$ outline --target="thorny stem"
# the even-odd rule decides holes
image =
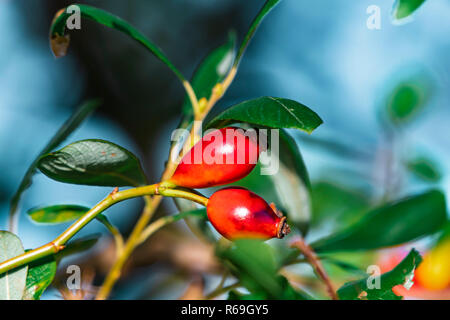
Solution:
[[[137,244],[139,245],[140,244],[144,242],[154,233],[158,230],[167,225],[185,218],[190,215],[194,215],[192,211],[186,211],[188,212],[183,212],[176,215],[170,216],[164,216],[153,222],[145,228],[141,234]]]
[[[223,273],[220,281],[216,288],[210,293],[210,295],[215,292],[219,292],[220,291],[224,288],[224,285],[228,277],[229,273],[230,272],[226,269]]]
[[[158,184],[134,188],[112,193],[92,208],[74,223],[59,236],[51,242],[40,247],[8,260],[0,263],[0,274],[21,266],[30,262],[56,253],[64,249],[64,245],[79,231],[99,214],[116,203],[132,198],[158,194],[170,197],[179,197],[191,200],[200,204],[206,205],[208,199],[199,195],[183,190],[161,188]],[[127,247],[125,247],[124,252],[126,251]]]
[[[291,247],[295,247],[298,248],[313,267],[317,274],[322,280],[325,284],[327,288],[328,293],[333,300],[338,300],[338,297],[328,276],[319,259],[313,249],[309,245],[304,242],[303,238],[299,238],[299,239],[291,243]]]

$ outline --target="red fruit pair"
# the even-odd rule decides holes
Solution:
[[[174,174],[168,182],[182,187],[193,188],[204,188],[232,183],[241,179],[248,175],[253,169],[257,163],[260,151],[257,142],[256,132],[253,130],[254,136],[244,134],[244,130],[233,127],[228,127],[213,131],[207,134],[183,157]]]
[[[268,205],[266,201],[254,193],[244,188],[236,187],[222,189],[216,192],[210,197],[207,206],[207,214],[210,221],[217,231],[226,238],[232,240],[240,238],[256,238],[261,239],[282,238],[290,232],[290,229],[286,222],[286,218],[272,205]]]

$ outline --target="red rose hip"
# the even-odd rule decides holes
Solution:
[[[217,231],[226,238],[232,240],[240,238],[256,238],[261,239],[282,238],[291,231],[286,222],[286,218],[277,210],[263,199],[254,193],[244,188],[236,187],[231,187],[222,189],[214,193],[210,198],[207,204],[207,214],[210,221]]]
[[[253,169],[258,161],[259,151],[255,130],[253,136],[244,134],[244,130],[233,127],[228,127],[213,131],[207,134],[184,155],[174,174],[169,182],[181,187],[194,188],[204,188],[222,185],[237,181],[248,175]]]

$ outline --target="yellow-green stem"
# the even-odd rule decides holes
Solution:
[[[116,247],[116,256],[120,255],[123,249],[124,243],[123,237],[118,228],[117,228],[113,225],[106,219],[100,219],[100,221],[108,230],[112,235],[113,236]]]

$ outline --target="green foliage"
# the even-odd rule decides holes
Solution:
[[[63,223],[75,220],[80,217],[90,209],[84,206],[74,205],[56,205],[52,206],[42,207],[30,209],[27,213],[30,219],[35,222],[41,224],[56,224]]]
[[[367,277],[363,279],[344,284],[337,292],[340,299],[347,300],[363,299],[366,300],[398,300],[403,297],[394,294],[393,290],[391,289],[397,285],[404,285],[408,286],[412,280],[414,275],[414,271],[418,266],[422,260],[420,254],[414,249],[412,249],[406,258],[399,263],[393,270],[383,274],[379,280],[380,288],[369,288],[368,285]],[[373,285],[372,281],[369,279],[370,285]]]
[[[320,125],[322,121],[316,113],[307,107],[295,101],[287,99],[271,97],[260,97],[260,98],[249,100],[231,107],[227,109],[212,119],[206,126],[206,128],[221,128],[234,123],[247,123],[255,125],[264,126],[271,128],[290,128],[299,129],[304,131],[310,133]]]
[[[263,300],[267,297],[263,294],[242,294],[240,293],[235,290],[231,290],[228,295],[227,301],[228,300]]]
[[[25,300],[39,300],[42,294],[52,282],[55,276],[57,268],[57,264],[53,256],[47,258],[39,260],[29,265],[28,273],[26,280],[26,286],[23,298]]]
[[[47,154],[40,158],[38,163],[38,167],[40,171],[50,178],[62,182],[76,184],[100,186],[134,186],[146,184],[146,179],[139,161],[131,152],[113,143],[102,140],[92,139],[79,141],[69,145],[58,151]]]
[[[370,208],[369,200],[365,195],[360,192],[339,184],[327,181],[316,181],[312,187],[312,210],[313,214],[311,223],[317,226],[324,222],[327,223],[333,222],[333,229],[352,224],[359,220],[364,213]]]
[[[0,300],[21,300],[25,290],[28,266],[22,266],[24,267],[17,268],[0,275]],[[15,257],[24,253],[24,249],[20,239],[15,235],[6,231],[0,231],[0,263]]]
[[[399,20],[407,17],[414,13],[425,1],[426,0],[397,0],[394,6],[394,8],[393,15],[395,19]]]
[[[158,47],[148,39],[139,31],[127,22],[120,18],[110,13],[98,8],[82,4],[76,4],[80,9],[81,16],[94,21],[110,28],[120,31],[124,33],[142,45],[152,53],[156,57],[170,68],[181,81],[184,81],[184,77],[181,73]],[[50,37],[55,37],[57,36],[61,37],[65,35],[67,19],[72,15],[64,8],[59,16],[55,17],[50,28]]]
[[[446,208],[445,197],[443,193],[437,190],[433,190],[416,196],[415,195],[397,202],[385,205],[368,213],[357,223],[339,232],[333,234],[327,238],[316,241],[311,246],[318,252],[338,251],[365,250],[380,248],[400,244],[417,239],[417,238],[432,234],[440,228],[446,220]]]
[[[311,297],[297,289],[293,289],[283,276],[277,275],[280,267],[277,262],[274,251],[270,246],[259,240],[245,239],[237,240],[229,247],[224,248],[219,246],[216,254],[230,264],[232,272],[238,277],[242,285],[248,289],[252,294],[265,299],[300,300],[311,299]]]
[[[85,103],[68,119],[47,144],[32,163],[25,174],[18,188],[11,201],[11,207],[10,214],[12,215],[16,212],[22,193],[31,185],[32,177],[38,164],[39,158],[57,147],[95,110],[100,104],[100,100],[90,100]]]

